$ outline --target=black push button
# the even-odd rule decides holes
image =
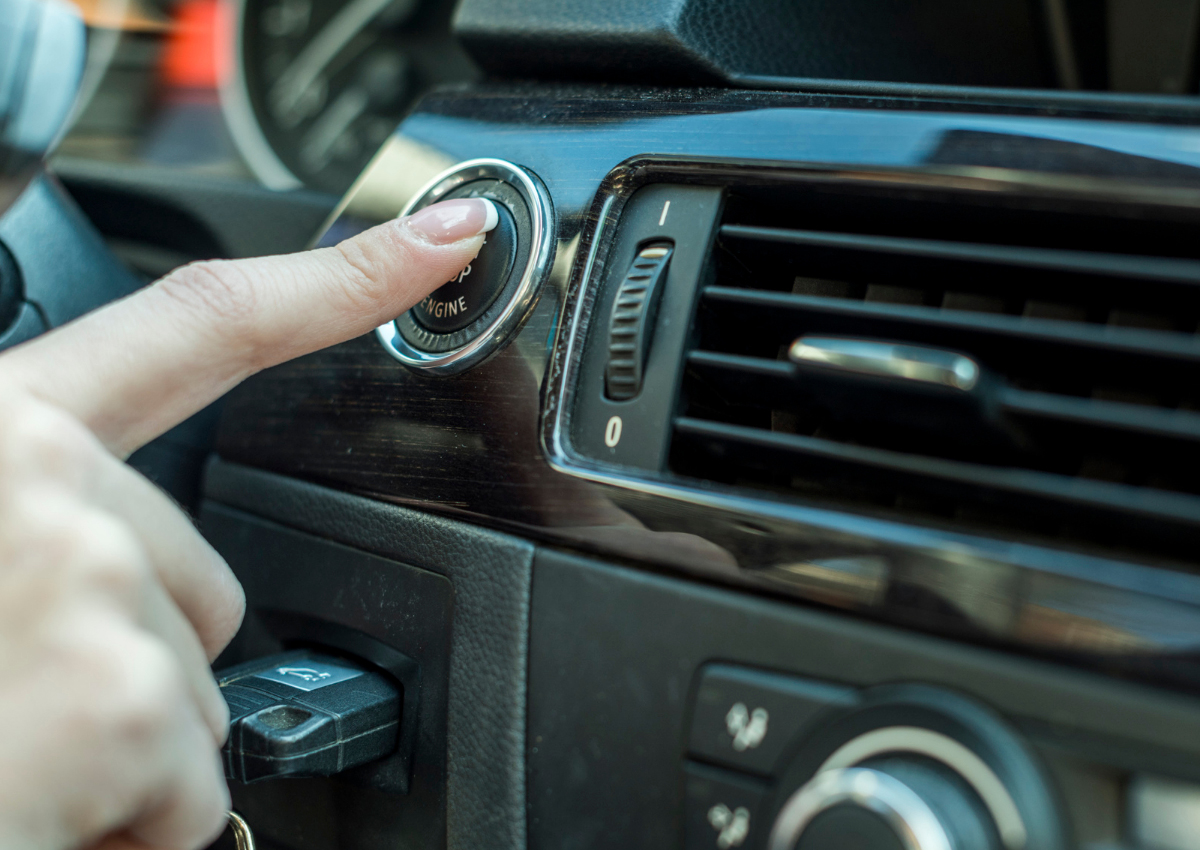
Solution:
[[[802,730],[821,714],[831,709],[852,706],[856,699],[855,690],[825,683],[722,665],[711,665],[703,671],[694,709],[688,749],[692,755],[742,770],[770,776],[779,768],[780,757]]]
[[[492,201],[498,213],[498,222],[495,228],[486,234],[484,244],[477,257],[461,273],[420,302],[412,310],[412,315],[421,326],[436,333],[450,333],[468,326],[485,312],[505,286],[512,269],[517,246],[516,229],[512,215],[500,202]],[[456,194],[452,193],[447,198],[453,198]]]
[[[765,832],[761,821],[767,788],[763,783],[713,768],[690,763],[685,766],[685,850],[734,850],[738,848],[758,847]]]
[[[226,777],[246,783],[277,776],[327,776],[387,756],[396,748],[401,712],[401,689],[388,676],[348,661],[299,650],[244,664],[218,674],[218,683],[230,709],[230,736],[222,752]]]

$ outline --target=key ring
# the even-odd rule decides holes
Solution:
[[[238,814],[230,809],[227,814],[230,828],[234,836],[237,850],[256,850],[256,843],[251,830],[246,821]]]

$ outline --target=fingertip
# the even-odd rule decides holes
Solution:
[[[480,198],[462,198],[444,201],[425,207],[409,216],[404,221],[411,232],[423,241],[437,245],[446,245],[479,236],[498,226],[499,214],[494,202]]]
[[[482,232],[488,232],[494,229],[498,225],[499,219],[499,213],[496,205],[493,201],[486,199],[480,199],[486,206],[486,217],[485,222],[482,228]]]

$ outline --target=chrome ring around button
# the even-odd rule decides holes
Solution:
[[[417,348],[402,336],[394,321],[378,327],[375,334],[389,354],[408,367],[427,374],[453,375],[475,366],[496,352],[523,323],[535,306],[541,286],[551,269],[554,257],[553,208],[547,191],[535,175],[516,165],[499,159],[476,159],[461,163],[436,177],[419,192],[399,215],[404,216],[438,201],[463,184],[482,179],[498,179],[514,187],[528,206],[530,217],[530,251],[524,268],[511,273],[521,275],[518,286],[501,313],[476,336],[458,348],[443,352],[428,352]]]

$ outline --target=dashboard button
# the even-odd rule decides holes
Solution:
[[[493,202],[498,214],[497,226],[486,234],[485,242],[477,257],[459,274],[416,305],[412,310],[413,316],[420,325],[435,333],[450,333],[466,327],[484,313],[505,286],[511,272],[516,251],[516,230],[512,215],[501,203]],[[453,192],[448,198],[457,197]]]
[[[553,207],[545,187],[531,172],[499,159],[480,159],[464,162],[438,176],[400,212],[402,217],[440,200],[471,197],[487,199],[496,206],[498,225],[486,235],[484,246],[470,266],[419,304],[376,329],[377,338],[389,354],[409,368],[430,375],[448,376],[463,372],[495,355],[507,344],[531,314],[537,302],[540,289],[552,269],[556,243]]]
[[[685,767],[685,850],[729,850],[758,847],[767,829],[759,822],[767,789],[765,784],[746,777],[702,765],[688,763]]]
[[[826,683],[724,665],[711,665],[703,671],[693,713],[688,749],[693,756],[749,772],[770,776],[778,770],[781,757],[800,732],[819,716],[832,709],[852,707],[857,699],[855,690]]]

